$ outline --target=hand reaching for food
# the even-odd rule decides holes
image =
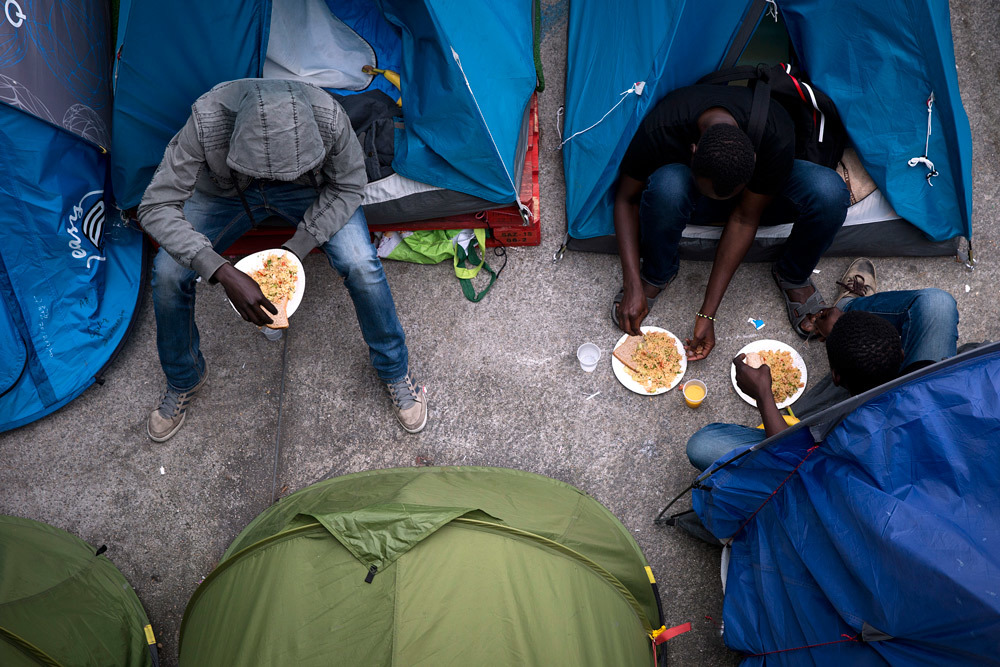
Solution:
[[[773,395],[771,370],[759,353],[744,354],[740,353],[733,361],[736,371],[736,382],[740,390],[756,401],[759,406],[764,398],[776,402]]]
[[[693,361],[704,359],[708,356],[714,347],[716,342],[713,321],[703,317],[697,317],[692,337],[685,339],[685,348],[688,360]]]

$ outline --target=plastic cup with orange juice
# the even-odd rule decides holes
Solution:
[[[689,380],[683,384],[682,389],[685,402],[689,408],[698,408],[707,394],[707,388],[704,382],[700,380]]]

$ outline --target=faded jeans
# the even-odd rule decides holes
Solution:
[[[371,363],[382,381],[393,382],[406,377],[408,366],[408,351],[382,265],[371,242],[363,211],[360,207],[344,226],[322,247],[331,265],[343,279],[354,304],[363,337],[369,347]],[[152,277],[153,299],[157,328],[157,350],[169,386],[183,392],[197,385],[205,374],[205,361],[200,351],[198,330],[194,320],[196,272],[181,266],[161,248],[155,257]],[[217,252],[223,251],[253,227],[239,198],[215,197],[196,191],[184,206],[185,217],[195,229],[207,237]],[[295,184],[255,181],[244,192],[255,221],[278,215],[291,226],[296,226],[317,196],[315,189]]]
[[[918,290],[882,292],[868,297],[853,298],[840,306],[845,312],[862,311],[873,313],[889,321],[900,334],[904,356],[901,371],[920,361],[935,362],[955,356],[958,336],[957,326],[959,318],[955,299],[948,293],[936,288]],[[687,453],[691,464],[700,470],[704,470],[731,451],[764,440],[766,436],[763,430],[734,424],[712,423],[695,432],[687,442]],[[845,390],[844,398],[849,397]]]

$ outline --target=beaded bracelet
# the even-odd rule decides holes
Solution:
[[[707,319],[713,322],[715,322],[717,317],[706,315],[700,312],[696,312],[696,316],[699,317]]]

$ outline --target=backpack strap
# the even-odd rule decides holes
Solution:
[[[732,67],[707,74],[698,80],[696,84],[723,84],[735,81],[745,80],[752,81],[757,77],[757,67],[748,65]]]
[[[753,84],[753,95],[748,123],[747,132],[756,152],[758,151],[762,140],[767,120],[771,89],[768,68],[764,65],[758,65],[756,69],[756,79]]]
[[[767,0],[754,0],[745,15],[738,32],[718,69],[725,70],[732,68],[739,59],[745,49],[757,27],[768,3]]]

